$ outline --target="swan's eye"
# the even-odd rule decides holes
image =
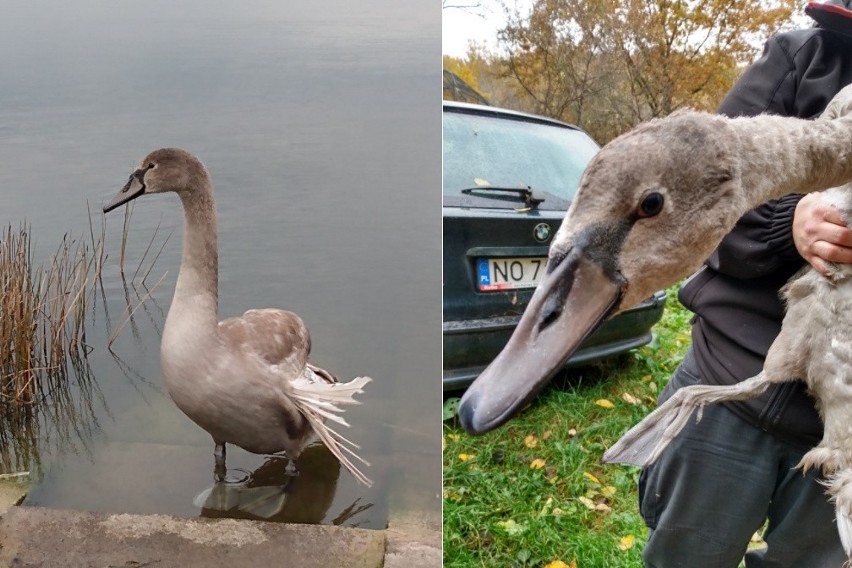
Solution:
[[[644,197],[639,205],[637,212],[639,217],[642,218],[653,217],[661,212],[664,204],[664,197],[661,193],[655,192],[651,192]]]
[[[147,169],[151,169],[155,167],[155,164],[153,162],[151,162],[147,164]]]

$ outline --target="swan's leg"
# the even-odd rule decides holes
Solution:
[[[773,381],[768,378],[764,371],[759,374],[737,384],[727,386],[695,385],[682,388],[674,393],[669,399],[627,432],[610,448],[606,451],[602,459],[604,463],[626,463],[644,467],[654,462],[671,441],[684,428],[693,411],[698,410],[697,420],[701,420],[701,412],[704,405],[722,401],[745,400],[757,397],[764,392]]]
[[[287,465],[285,469],[285,474],[292,477],[298,476],[299,474],[296,464],[297,460],[301,454],[301,450],[296,452],[290,451],[285,454],[288,461]]]
[[[226,466],[226,455],[225,444],[223,443],[216,442],[214,453],[215,462],[214,473],[214,478],[216,482],[221,482],[225,481],[227,471]]]
[[[298,469],[295,464],[295,460],[291,459],[288,459],[288,463],[286,467],[285,466],[285,471],[286,475],[294,477],[299,475]]]

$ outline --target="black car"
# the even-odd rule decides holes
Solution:
[[[555,234],[579,184],[582,173],[599,146],[580,128],[546,118],[492,107],[445,101],[443,109],[443,390],[461,389],[473,381],[506,344],[545,267],[549,243]],[[605,322],[585,340],[566,365],[584,363],[624,352],[652,341],[651,328],[662,317],[666,296],[661,290],[645,302]]]

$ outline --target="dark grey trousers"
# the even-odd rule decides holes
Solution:
[[[786,443],[746,422],[719,403],[704,408],[702,420],[697,425],[693,419],[675,439],[657,462],[642,472],[639,485],[640,511],[650,530],[643,556],[648,568],[736,568],[744,559],[746,568],[840,568],[846,560],[835,525],[834,510],[818,480],[819,472],[812,471],[805,475],[794,468],[806,450]],[[662,398],[679,388],[700,381],[689,351]],[[768,547],[746,553],[751,536],[769,519],[764,537]]]

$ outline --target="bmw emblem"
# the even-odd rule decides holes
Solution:
[[[534,237],[538,242],[545,242],[549,239],[551,234],[551,230],[550,226],[546,223],[540,223],[535,226],[533,231]]]

